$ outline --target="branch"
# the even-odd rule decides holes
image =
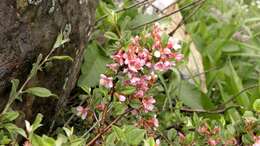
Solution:
[[[207,0],[198,0],[194,2],[192,2],[189,4],[188,4],[181,8],[170,13],[158,18],[154,19],[143,24],[141,24],[130,29],[134,30],[144,26],[147,25],[154,23],[170,16],[181,11],[186,9],[190,7],[192,8],[196,6],[196,5],[201,3],[202,2]]]
[[[103,130],[94,137],[91,141],[86,144],[86,146],[90,146],[91,145],[99,138],[104,134],[110,129],[111,129],[111,127],[115,124],[127,114],[133,110],[131,109],[126,110],[123,114],[122,114],[115,119]]]

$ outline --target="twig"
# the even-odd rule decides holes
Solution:
[[[194,7],[195,4],[195,6],[201,2],[206,1],[204,0],[198,0],[194,2],[192,2],[189,4],[188,4],[181,8],[170,13],[158,18],[152,20],[145,23],[139,25],[132,28],[130,29],[134,30],[147,25],[154,23],[170,16],[181,11],[186,9],[190,7]]]
[[[108,126],[94,137],[91,141],[86,144],[86,146],[90,146],[91,145],[99,138],[104,134],[115,124],[127,114],[133,110],[131,109],[127,109],[129,110],[125,110],[127,111],[125,112],[112,121]]]
[[[191,13],[186,17],[183,19],[182,20],[176,27],[176,28],[169,33],[170,36],[172,36],[185,22],[197,13],[206,1],[202,1],[196,9],[191,12],[193,13]]]

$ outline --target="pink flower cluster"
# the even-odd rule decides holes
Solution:
[[[260,136],[254,136],[255,144],[254,142],[253,146],[260,146]]]
[[[127,48],[122,48],[115,53],[112,57],[115,63],[106,66],[118,75],[124,76],[120,78],[124,80],[121,82],[125,85],[122,86],[131,86],[136,88],[135,92],[130,95],[125,95],[117,91],[115,95],[120,102],[124,102],[128,100],[135,99],[139,100],[143,110],[145,113],[150,112],[154,110],[154,105],[156,101],[153,97],[146,94],[152,86],[153,86],[157,79],[156,73],[161,72],[165,72],[169,70],[176,65],[176,63],[182,60],[183,55],[178,52],[181,46],[178,40],[171,37],[169,37],[168,42],[162,42],[162,38],[163,32],[159,26],[160,25],[155,25],[150,33],[146,36],[142,38],[138,36],[134,37],[130,43]],[[113,83],[113,79],[112,77],[101,74],[100,79],[100,85],[106,87],[104,88],[110,89],[114,87],[116,83]],[[144,47],[147,45],[143,45],[147,39],[153,40],[153,44],[150,48]],[[148,123],[154,122],[155,123],[150,125],[158,126],[158,120],[155,118]]]

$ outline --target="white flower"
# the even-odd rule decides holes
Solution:
[[[162,55],[161,54],[157,49],[154,53],[154,55],[157,59],[158,58]]]
[[[29,122],[30,121],[25,120],[26,131],[29,133],[32,131],[32,127]]]

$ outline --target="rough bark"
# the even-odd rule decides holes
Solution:
[[[51,67],[40,72],[32,84],[45,87],[49,89],[60,97],[59,103],[64,103],[65,98],[69,96],[71,91],[74,87],[79,72],[85,46],[87,42],[93,25],[95,21],[95,8],[98,0],[0,0],[0,108],[1,110],[7,100],[10,89],[10,79],[17,78],[22,82],[25,80],[31,68],[32,64],[40,53],[46,55],[51,49],[56,40],[57,35],[63,30],[66,24],[71,24],[70,42],[59,48],[55,51],[54,55],[68,55],[74,58],[74,62],[54,61]],[[23,107],[30,108],[31,106],[34,113],[40,112],[47,113],[47,115],[52,116],[57,102],[51,101],[48,99],[42,99],[28,100],[26,99],[27,103],[22,103]],[[34,103],[28,104],[29,101]]]

